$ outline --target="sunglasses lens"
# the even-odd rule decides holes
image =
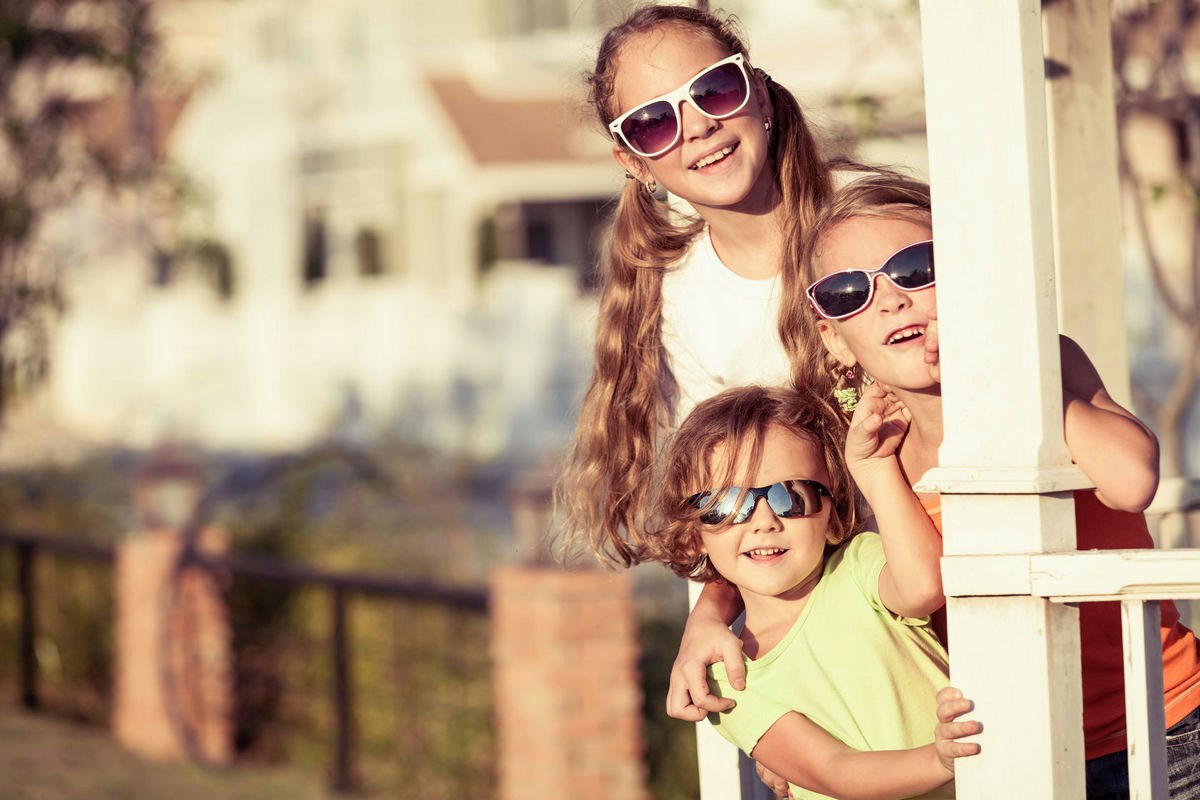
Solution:
[[[748,100],[748,87],[741,68],[736,64],[731,63],[715,67],[697,78],[690,86],[690,96],[697,106],[710,116],[718,118],[730,115],[737,111]]]
[[[716,525],[724,523],[729,516],[735,509],[741,490],[735,486],[717,493],[720,499],[712,506],[714,494],[710,492],[705,492],[694,496],[691,500],[692,505],[697,508],[710,508],[701,515],[700,520],[703,524]],[[735,524],[744,520],[744,510],[739,510],[738,515],[731,521]]]
[[[931,242],[922,242],[903,249],[891,258],[883,271],[891,281],[903,289],[914,290],[931,285],[934,281],[933,246]]]
[[[777,483],[770,487],[767,496],[768,501],[775,513],[784,518],[790,518],[807,516],[818,512],[821,507],[820,497],[814,484],[799,480],[790,480],[781,483]]]
[[[862,309],[868,302],[871,292],[870,279],[864,271],[856,270],[833,274],[812,287],[812,299],[823,313],[830,317],[841,317]]]
[[[621,124],[621,131],[627,143],[641,155],[655,154],[669,147],[674,141],[678,133],[678,122],[675,110],[669,102],[657,101],[639,109],[624,120]]]

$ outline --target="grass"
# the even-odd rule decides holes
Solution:
[[[331,797],[325,787],[324,777],[292,769],[245,766],[210,770],[189,764],[149,762],[122,749],[104,729],[0,705],[0,775],[4,776],[1,793],[5,800],[122,800],[135,797],[145,800],[274,800],[283,797],[293,800],[326,800]]]

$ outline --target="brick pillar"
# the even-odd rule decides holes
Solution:
[[[212,764],[229,763],[233,754],[233,677],[229,620],[221,590],[211,572],[195,566],[176,574],[183,538],[176,530],[158,528],[133,534],[118,545],[115,575],[115,650],[113,731],[123,746],[146,757],[161,759],[193,758]],[[201,535],[198,547],[207,554],[227,550],[226,533],[210,528]]]
[[[498,741],[499,800],[645,800],[640,687],[637,668],[636,618],[631,576],[628,572],[570,571],[530,565],[501,567],[493,571],[491,597],[492,641]]]

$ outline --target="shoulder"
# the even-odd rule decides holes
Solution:
[[[836,586],[853,586],[855,591],[871,598],[878,594],[878,578],[886,561],[881,538],[878,533],[871,531],[864,531],[855,535],[832,552],[828,559],[822,583],[828,583],[831,589]]]

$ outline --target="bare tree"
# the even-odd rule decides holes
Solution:
[[[150,121],[144,88],[147,65],[153,51],[154,38],[149,25],[151,0],[4,0],[0,5],[0,414],[11,394],[10,380],[20,369],[34,378],[45,369],[47,328],[60,306],[58,265],[42,245],[41,231],[48,216],[72,202],[86,185],[104,185],[113,188],[144,180],[153,168]],[[110,97],[123,94],[130,107],[132,149],[107,151],[91,147],[82,132],[98,97]],[[14,340],[24,341],[20,354],[13,349]]]
[[[1200,3],[1190,0],[1122,2],[1114,6],[1113,43],[1121,177],[1125,193],[1127,223],[1150,274],[1162,325],[1155,343],[1170,361],[1166,389],[1135,385],[1137,404],[1150,414],[1160,435],[1164,476],[1172,477],[1188,475],[1187,429],[1195,404],[1200,368],[1200,198],[1200,58],[1199,41]]]

